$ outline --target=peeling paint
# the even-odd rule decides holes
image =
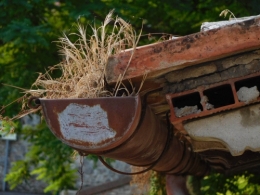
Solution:
[[[93,143],[94,145],[115,137],[116,131],[109,127],[107,112],[102,109],[100,105],[90,106],[72,103],[67,106],[65,110],[58,114],[58,118],[60,126],[61,133],[64,138],[68,140],[77,140],[85,142]]]

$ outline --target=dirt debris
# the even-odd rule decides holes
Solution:
[[[199,113],[201,112],[201,108],[200,110],[197,105],[193,106],[186,106],[181,108],[175,107],[174,110],[176,117],[181,117],[192,114]]]

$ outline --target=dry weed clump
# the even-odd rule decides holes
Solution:
[[[88,28],[91,28],[93,35],[86,35],[86,28],[79,24],[77,26],[78,32],[67,35],[64,32],[64,36],[57,41],[60,48],[60,52],[63,57],[63,61],[56,65],[49,68],[44,74],[40,73],[36,81],[32,85],[30,90],[21,89],[26,94],[18,100],[23,103],[20,114],[10,120],[16,119],[36,111],[39,110],[26,108],[26,104],[31,96],[36,97],[50,99],[79,98],[92,98],[99,97],[116,96],[119,89],[124,86],[122,82],[124,75],[120,75],[117,83],[114,88],[109,90],[106,88],[105,75],[105,69],[108,58],[112,55],[119,53],[128,48],[133,48],[132,56],[140,37],[134,30],[130,24],[119,17],[113,17],[113,11],[109,12],[101,26],[99,27],[89,25]],[[51,78],[52,71],[59,69],[62,73],[59,78]],[[1,116],[1,113],[6,106],[0,110],[0,120],[7,119]],[[76,41],[72,42],[70,36],[77,37]],[[129,60],[130,63],[132,57]]]
[[[63,62],[51,68],[44,74],[40,74],[33,86],[39,88],[33,93],[38,92],[37,96],[42,96],[49,99],[74,98],[90,98],[107,96],[111,96],[115,95],[115,89],[111,91],[107,90],[105,86],[105,77],[104,72],[109,56],[116,54],[128,48],[135,48],[138,41],[138,37],[130,24],[119,17],[113,18],[113,10],[106,17],[103,23],[103,25],[97,28],[94,26],[90,26],[94,35],[88,37],[86,34],[86,29],[78,23],[78,33],[69,34],[79,37],[75,42],[71,42],[70,38],[66,35],[59,39],[58,43],[60,47],[60,52],[64,57]],[[60,69],[62,72],[61,78],[53,79],[49,73],[55,69]],[[117,86],[118,88],[123,77],[121,77]],[[113,21],[113,25],[111,31],[109,29]],[[30,89],[28,93],[33,92]]]

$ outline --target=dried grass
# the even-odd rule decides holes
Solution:
[[[33,96],[42,98],[51,99],[78,98],[92,98],[99,97],[116,96],[119,90],[125,87],[122,82],[126,71],[129,65],[133,55],[141,34],[137,35],[131,25],[119,17],[113,17],[113,10],[111,10],[100,27],[92,26],[87,26],[91,29],[93,34],[89,37],[86,33],[86,28],[79,24],[77,24],[77,33],[72,33],[68,35],[64,34],[57,42],[64,60],[58,64],[49,68],[45,74],[40,73],[37,79],[33,84],[30,90],[22,89],[25,95],[18,100],[24,103],[23,104],[20,114],[10,120],[19,118],[27,114],[29,114],[38,110],[25,108],[29,98]],[[111,55],[117,54],[129,48],[132,48],[132,55],[129,60],[127,67],[122,75],[120,75],[114,88],[108,90],[106,87],[105,74],[105,70],[108,59]],[[59,78],[53,78],[51,75],[54,70],[60,70],[62,73]],[[70,37],[77,37],[76,42],[72,42]],[[5,106],[0,111],[0,113],[4,110]],[[0,120],[4,118],[0,115]]]
[[[232,12],[228,9],[226,9],[222,11],[219,16],[223,16],[226,17],[229,13],[230,15],[229,16],[229,20],[236,19],[235,15],[232,13],[234,12]]]
[[[73,43],[66,34],[61,38],[59,39],[58,43],[60,47],[60,52],[64,57],[64,61],[57,65],[51,68],[44,74],[40,74],[33,86],[38,87],[36,91],[38,97],[43,96],[48,99],[75,98],[90,98],[116,95],[116,92],[121,85],[124,75],[120,75],[116,88],[111,91],[107,90],[105,86],[105,71],[104,73],[108,58],[112,55],[119,53],[128,48],[132,48],[135,49],[139,39],[131,25],[119,17],[113,18],[113,11],[111,11],[104,20],[103,25],[97,28],[92,26],[89,27],[92,29],[93,35],[87,39],[86,30],[82,25],[78,24],[78,33],[69,34],[78,37],[77,41]],[[50,72],[55,69],[60,69],[62,72],[62,76],[57,79],[53,79],[50,74]],[[108,31],[109,27],[113,21],[113,26],[111,32]],[[32,94],[32,89],[27,92]],[[131,59],[129,59],[130,64]]]

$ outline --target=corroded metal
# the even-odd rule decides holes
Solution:
[[[133,133],[139,122],[141,108],[136,98],[126,98],[109,98],[87,99],[40,99],[40,100],[46,121],[53,133],[65,143],[70,146],[76,149],[86,151],[90,150],[93,152],[107,150],[114,148],[126,141]]]
[[[133,97],[114,97],[90,99],[58,99],[60,100],[40,99],[46,121],[52,132],[64,143],[84,154],[94,154],[123,161],[132,165],[144,167],[153,165],[153,170],[164,172],[171,174],[181,174],[204,175],[208,173],[209,168],[204,160],[197,154],[193,153],[191,148],[185,143],[180,141],[170,134],[166,124],[159,120],[149,107],[145,107],[141,104],[141,100],[139,96]]]
[[[33,97],[29,98],[27,105],[29,108],[36,109],[40,106],[40,103],[38,97],[31,96]]]

